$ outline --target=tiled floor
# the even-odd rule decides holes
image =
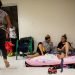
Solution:
[[[33,67],[29,68],[25,67],[24,63],[25,61],[25,59],[21,57],[19,57],[19,58],[16,62],[15,57],[8,58],[9,61],[11,65],[10,68],[6,69],[4,66],[4,64],[2,59],[0,56],[0,75],[48,75],[47,71],[48,69],[48,67],[43,67],[45,68],[39,67],[41,68],[37,67],[39,68],[31,68]],[[75,75],[75,69],[64,69],[64,72],[62,73],[61,74],[59,69],[56,75]]]

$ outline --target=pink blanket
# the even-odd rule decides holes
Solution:
[[[48,65],[46,66],[51,65],[59,65],[61,61],[61,60],[56,57],[58,56],[48,54],[47,55],[35,57],[30,59],[31,58],[26,59],[26,61],[25,62],[30,65],[33,66],[41,66]],[[64,64],[75,64],[75,56],[69,56],[71,57],[64,58]]]

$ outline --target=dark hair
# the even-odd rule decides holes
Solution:
[[[38,45],[40,44],[44,44],[41,42],[39,42]]]
[[[2,3],[1,0],[0,1],[0,9],[2,7]]]
[[[45,41],[46,40],[50,39],[50,35],[48,35],[45,37]]]
[[[67,42],[67,37],[65,33],[62,37],[64,37]]]

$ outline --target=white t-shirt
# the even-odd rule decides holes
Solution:
[[[15,38],[13,39],[17,38],[16,32],[15,31],[15,27],[11,28],[9,28],[9,37],[11,38]]]

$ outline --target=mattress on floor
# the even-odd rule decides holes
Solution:
[[[58,59],[56,55],[48,54],[47,54],[43,56],[33,57],[35,58],[30,58],[26,59],[25,64],[28,68],[30,66],[33,67],[38,67],[45,66],[56,65],[60,65],[61,61],[62,60]],[[64,64],[75,64],[75,56],[70,56],[65,58],[64,59]]]

